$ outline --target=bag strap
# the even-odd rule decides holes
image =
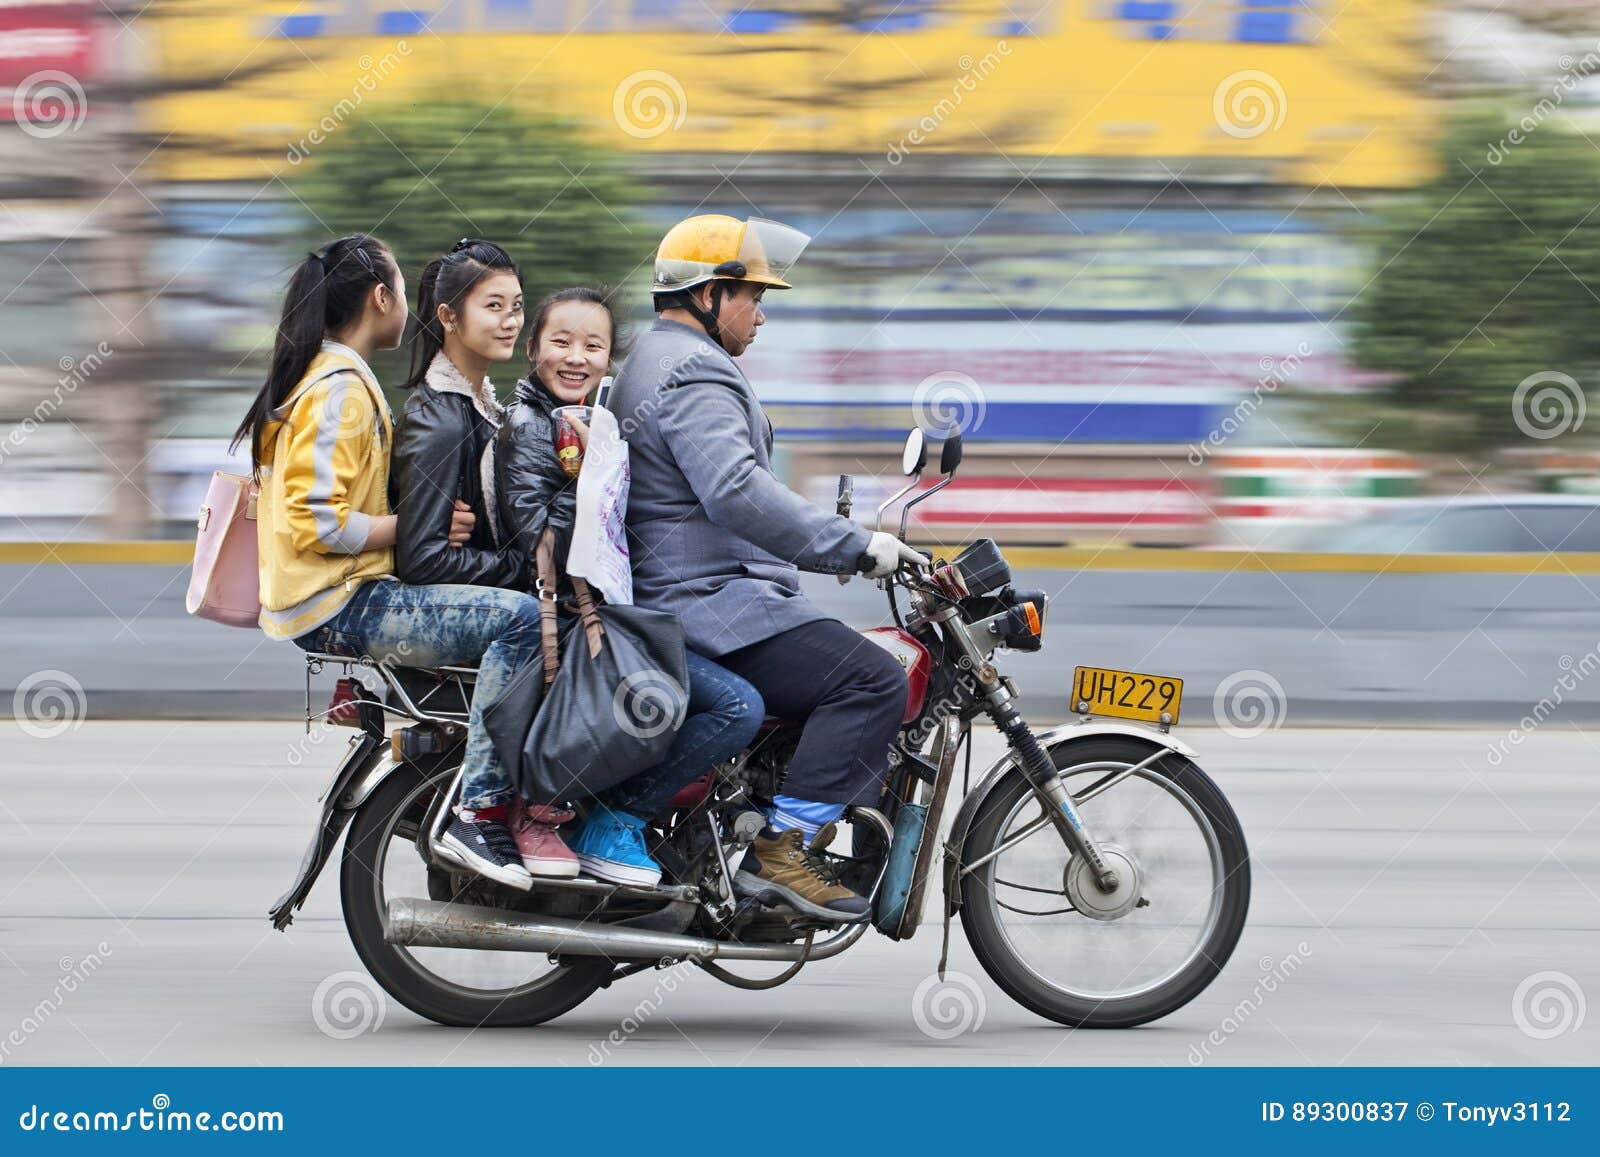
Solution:
[[[537,544],[535,553],[536,593],[540,601],[541,635],[545,687],[554,682],[559,666],[559,659],[556,591],[558,584],[554,563],[554,528],[547,526]],[[591,658],[597,658],[601,650],[604,628],[588,583],[579,576],[569,576],[574,589],[583,628]]]
[[[387,430],[388,404],[377,385],[352,364],[344,363],[328,367],[314,377],[300,383],[282,403],[273,409],[287,420],[295,405],[321,382],[342,373],[352,373],[362,382],[380,415],[379,424]]]
[[[554,547],[554,531],[547,526],[536,546],[535,557],[536,574],[535,585],[540,608],[544,687],[548,688],[555,679],[559,664],[556,600],[556,580],[553,561]]]
[[[591,658],[598,658],[601,649],[604,630],[588,583],[583,578],[576,576],[568,576],[574,589],[582,623]]]

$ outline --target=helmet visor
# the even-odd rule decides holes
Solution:
[[[796,229],[775,221],[759,218],[752,218],[747,221],[737,258],[747,267],[746,279],[779,288],[790,288],[787,279],[790,269],[809,243],[810,236]]]

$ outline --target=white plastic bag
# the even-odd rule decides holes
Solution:
[[[584,578],[613,605],[633,604],[630,561],[625,528],[625,518],[630,479],[628,446],[622,439],[617,421],[610,412],[597,406],[593,413],[577,487],[575,521],[566,568],[568,574]]]

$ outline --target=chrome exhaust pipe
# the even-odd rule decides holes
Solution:
[[[402,897],[387,903],[385,941],[399,946],[538,952],[562,955],[601,956],[616,960],[661,959],[811,961],[829,958],[851,946],[869,927],[867,920],[848,926],[807,950],[804,943],[747,944],[598,923],[586,923],[486,907]]]

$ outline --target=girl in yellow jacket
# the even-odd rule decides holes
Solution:
[[[483,876],[525,891],[532,881],[505,820],[517,792],[484,727],[483,715],[538,650],[540,621],[536,598],[516,591],[460,584],[411,585],[393,578],[396,516],[390,509],[389,476],[393,420],[368,362],[374,351],[399,346],[407,321],[404,280],[389,248],[373,237],[357,234],[338,239],[300,262],[290,281],[268,376],[235,438],[249,441],[260,487],[258,524],[262,629],[271,637],[291,639],[305,651],[357,656],[409,666],[478,665],[464,756],[462,803],[442,839],[462,860]],[[457,546],[470,536],[472,516],[458,511],[449,538]]]

